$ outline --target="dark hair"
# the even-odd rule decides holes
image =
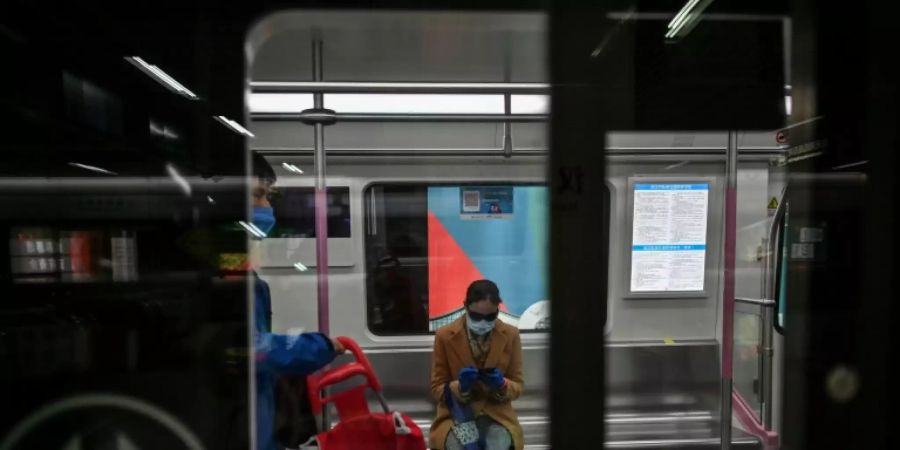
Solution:
[[[466,293],[465,306],[485,300],[489,300],[495,305],[499,305],[502,301],[497,285],[493,282],[489,280],[479,280],[470,284]]]
[[[253,176],[258,178],[262,181],[266,181],[273,184],[277,179],[277,175],[272,167],[262,155],[256,152],[252,152],[251,167],[251,172]]]

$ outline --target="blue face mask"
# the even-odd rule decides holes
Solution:
[[[496,320],[472,320],[471,318],[467,318],[467,325],[470,331],[475,334],[480,336],[488,333],[493,330]]]
[[[276,223],[275,217],[273,212],[273,208],[269,207],[254,207],[253,210],[252,223],[263,232],[268,235]]]

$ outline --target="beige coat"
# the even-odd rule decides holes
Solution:
[[[429,432],[429,446],[433,449],[444,449],[446,438],[453,424],[452,418],[443,400],[444,385],[449,382],[451,390],[459,400],[458,372],[464,367],[476,365],[469,346],[466,328],[466,315],[438,330],[435,336],[431,375],[431,389],[432,397],[437,403],[437,414]],[[515,450],[522,450],[524,446],[522,430],[510,401],[517,399],[522,393],[523,383],[521,338],[516,328],[497,320],[495,327],[490,336],[490,350],[485,363],[485,368],[500,368],[507,380],[507,401],[499,403],[489,399],[480,399],[477,395],[470,405],[476,415],[486,414],[505,427],[511,434]]]

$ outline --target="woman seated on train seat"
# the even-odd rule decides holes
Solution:
[[[521,396],[523,386],[521,338],[516,328],[497,320],[501,299],[496,284],[488,280],[474,281],[468,288],[464,304],[466,314],[435,333],[431,379],[432,398],[437,402],[437,415],[430,429],[429,446],[433,449],[460,450],[522,450],[524,446],[522,429],[510,402]]]

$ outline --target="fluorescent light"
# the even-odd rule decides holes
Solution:
[[[287,162],[283,162],[282,165],[286,170],[299,174],[304,174],[303,170],[296,166]]]
[[[867,164],[870,161],[866,160],[862,160],[857,162],[846,164],[835,166],[831,169],[836,170],[848,168],[859,166]]]
[[[233,131],[244,136],[251,138],[255,138],[255,135],[241,125],[237,122],[224,116],[213,116],[214,120],[215,120],[224,125]]]
[[[432,114],[504,114],[504,96],[496,94],[369,94],[325,93],[324,98],[324,103],[326,107],[340,113],[373,113],[398,114],[409,113]]]
[[[145,61],[141,58],[136,56],[124,57],[124,59],[161,84],[170,90],[192,100],[199,100],[198,96],[158,67]]]
[[[302,262],[298,262],[293,265],[298,271],[304,272],[308,270],[308,267],[301,263]]]
[[[166,166],[166,170],[169,175],[174,181],[182,190],[186,194],[184,195],[190,196],[192,192],[192,189],[189,183],[176,169],[170,162]]]
[[[787,116],[790,116],[792,112],[792,96],[787,94],[784,98],[785,106],[785,111]]]
[[[550,97],[547,95],[511,95],[510,114],[546,114],[550,112]]]
[[[683,30],[687,30],[685,34],[690,31],[697,22],[701,14],[713,0],[689,0],[668,24],[668,30],[665,35],[665,38],[670,39],[679,35]]]
[[[686,17],[691,8],[693,8],[700,0],[689,0],[669,23],[667,28],[670,29],[674,28],[678,25],[675,24],[680,24]]]
[[[686,165],[689,164],[689,161],[681,161],[683,162],[676,163],[665,167],[663,170],[667,170],[666,171],[675,169]]]
[[[238,221],[238,224],[242,227],[248,232],[252,235],[256,237],[261,239],[266,237],[266,233],[265,233],[253,224],[243,221]]]
[[[314,107],[313,95],[305,93],[251,93],[248,100],[250,112],[271,113],[297,113]]]
[[[700,1],[698,0],[689,0],[669,23],[667,28],[671,30],[677,28],[684,23],[687,19],[691,9]]]
[[[69,162],[68,165],[98,173],[106,174],[111,175],[117,175],[117,173],[112,171],[108,170],[95,166],[73,162]]]
[[[180,136],[166,125],[157,124],[151,119],[149,123],[149,129],[152,135],[159,136],[173,140],[177,140]]]

